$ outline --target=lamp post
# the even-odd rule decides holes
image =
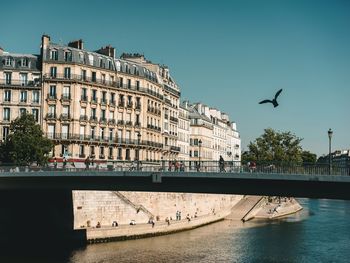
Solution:
[[[331,141],[333,133],[334,132],[330,129],[328,130],[329,146],[329,174],[331,174],[332,170],[332,163],[331,148]]]
[[[201,151],[202,141],[200,138],[198,142],[199,150],[199,156],[198,154],[199,159],[198,170],[200,169],[201,161]]]
[[[137,170],[139,170],[140,166],[139,168],[140,164],[140,148],[141,134],[142,133],[138,132],[137,137],[138,144],[137,157]]]

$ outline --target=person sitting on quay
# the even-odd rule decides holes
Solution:
[[[191,220],[191,219],[188,213],[186,217],[186,218],[188,221],[189,223]]]
[[[166,217],[165,221],[168,225],[169,226],[170,225],[170,221],[168,217]]]
[[[99,221],[96,226],[96,228],[101,228],[101,225]]]
[[[117,221],[113,221],[112,223],[112,227],[118,227],[118,222]]]

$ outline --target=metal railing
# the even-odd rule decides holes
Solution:
[[[215,173],[228,174],[233,173],[248,174],[276,174],[276,176],[283,174],[306,175],[345,176],[350,176],[350,167],[343,167],[333,166],[331,170],[332,174],[330,174],[329,166],[325,164],[283,165],[263,165],[251,166],[237,162],[227,161],[223,163],[216,161],[192,161],[160,160],[133,160],[123,161],[121,156],[116,157],[116,160],[95,160],[94,156],[90,156],[90,162],[88,166],[84,159],[78,161],[69,157],[65,162],[63,158],[57,158],[55,162],[53,159],[49,160],[49,165],[42,167],[0,166],[0,172],[15,172],[47,170],[58,169],[56,170],[68,169],[72,172],[86,169],[118,171],[137,171],[137,166],[139,171],[150,171],[171,172],[178,173],[182,172],[205,173]],[[138,145],[137,140],[124,140],[127,143]],[[141,145],[153,142],[141,141]],[[68,134],[62,134],[62,137],[71,135]],[[109,138],[103,138],[104,141],[109,141]],[[84,153],[79,156],[85,156]],[[103,159],[107,156],[103,156]]]

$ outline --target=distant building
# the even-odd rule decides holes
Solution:
[[[0,48],[0,141],[4,141],[9,133],[10,122],[14,120],[22,114],[27,113],[33,114],[37,122],[40,123],[42,98],[41,93],[41,79],[40,60],[38,55],[9,53]]]
[[[350,167],[350,150],[337,150],[331,153],[332,166],[333,165],[339,167]],[[325,155],[318,158],[317,163],[326,164],[330,163],[329,162],[329,154],[327,155]]]

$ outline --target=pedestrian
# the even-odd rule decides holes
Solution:
[[[85,169],[88,170],[89,170],[90,161],[89,156],[85,159],[85,163],[84,161],[85,165]]]
[[[220,154],[219,162],[219,166],[220,172],[225,172],[224,164],[224,160],[222,156]]]
[[[54,169],[57,169],[57,159],[55,156],[53,161],[54,167]]]
[[[154,228],[155,224],[154,220],[152,218],[151,225],[152,223],[152,228]]]
[[[66,157],[63,157],[63,168],[65,169],[67,164],[67,160]]]

